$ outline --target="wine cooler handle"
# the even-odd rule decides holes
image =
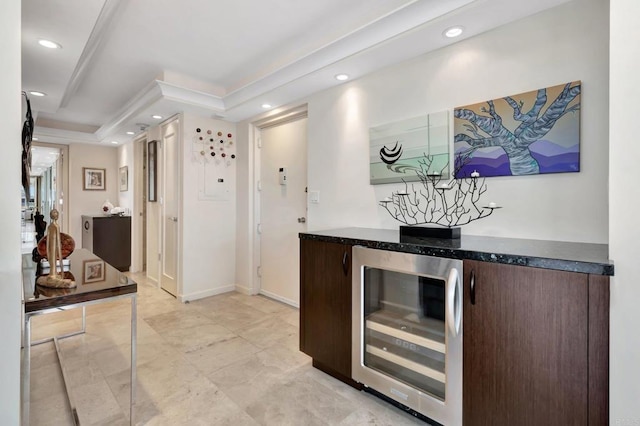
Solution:
[[[475,285],[475,274],[473,270],[472,269],[470,276],[470,303],[474,306],[476,302]]]
[[[348,253],[346,250],[343,255],[342,263],[344,275],[348,275],[349,268],[348,261]]]
[[[462,305],[461,288],[460,275],[457,269],[453,268],[450,271],[447,282],[447,291],[446,295],[447,299],[446,314],[447,318],[447,322],[453,337],[457,336],[460,330],[462,310]]]

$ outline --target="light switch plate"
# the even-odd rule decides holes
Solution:
[[[309,199],[310,203],[313,203],[318,204],[320,201],[320,195],[319,191],[309,191]]]

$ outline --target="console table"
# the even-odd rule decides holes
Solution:
[[[58,341],[85,332],[86,326],[86,305],[109,302],[124,298],[131,299],[131,335],[130,424],[133,424],[133,413],[136,385],[136,312],[137,284],[125,275],[86,249],[78,249],[69,256],[69,272],[75,279],[77,287],[68,289],[54,289],[40,286],[35,283],[37,276],[49,271],[42,271],[40,264],[33,263],[29,255],[23,255],[23,342],[22,365],[22,425],[29,426],[30,394],[30,349],[33,345],[53,341],[55,346],[61,368],[74,423],[79,425],[79,421],[72,393],[66,377],[67,373]],[[82,328],[76,332],[37,341],[31,341],[31,317],[73,309],[82,308]]]

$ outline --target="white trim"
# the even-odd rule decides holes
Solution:
[[[38,137],[38,142],[53,143],[64,145],[68,145],[71,143],[98,143],[99,141],[94,133],[89,133],[45,127],[37,126],[34,132],[34,137]]]
[[[178,109],[185,110],[185,106],[191,106],[209,115],[218,113],[221,114],[225,111],[224,102],[220,97],[199,91],[181,87],[159,80],[153,80],[135,96],[108,122],[99,128],[95,133],[98,139],[102,140],[113,134],[117,133],[133,119],[148,110],[154,105],[159,108],[159,103],[163,102],[167,103],[172,102],[180,104],[180,108],[171,108],[174,110]]]
[[[118,132],[121,127],[125,126],[128,120],[142,113],[158,101],[162,99],[162,90],[155,79],[129,101],[110,121],[100,127],[95,133],[96,137],[100,140]]]
[[[67,106],[71,98],[76,92],[81,83],[83,82],[94,56],[102,46],[107,38],[108,40],[110,26],[114,19],[118,11],[123,9],[126,2],[118,0],[105,0],[104,4],[85,46],[68,83],[60,103],[59,107],[63,108]]]
[[[133,199],[131,215],[132,215],[132,240],[133,244],[132,251],[132,267],[141,272],[146,260],[142,255],[142,248],[147,243],[143,239],[144,233],[143,224],[145,221],[142,214],[145,206],[146,200],[142,200],[145,189],[143,184],[144,180],[144,169],[143,165],[144,153],[144,146],[148,140],[146,132],[132,140],[133,162]]]
[[[179,102],[185,105],[189,105],[205,109],[210,113],[215,112],[222,114],[225,110],[224,100],[221,97],[200,91],[189,89],[170,83],[158,80],[154,81],[159,85],[161,91],[164,99]]]
[[[201,291],[188,294],[182,294],[178,295],[177,300],[183,303],[189,301],[202,299],[208,297],[215,296],[221,294],[235,291],[236,287],[234,284],[218,288]]]
[[[252,293],[252,289],[250,287],[244,286],[237,284],[235,284],[235,291],[247,295],[254,295],[254,293]]]
[[[250,214],[250,230],[249,234],[250,240],[250,247],[252,250],[252,262],[250,262],[251,272],[251,280],[252,294],[264,294],[270,297],[292,306],[299,307],[298,303],[267,292],[262,291],[261,280],[257,273],[258,269],[261,265],[261,237],[257,230],[258,225],[261,221],[261,194],[258,188],[258,182],[261,176],[261,130],[308,117],[308,106],[306,103],[285,110],[267,117],[264,117],[250,124],[248,141],[253,145],[249,152],[253,154],[253,173],[249,180],[249,190],[253,195],[253,208],[248,210],[254,214]]]
[[[299,308],[299,304],[294,301],[291,300],[277,295],[264,290],[260,290],[259,294],[263,295],[270,298],[286,304],[292,306],[296,308]]]
[[[308,104],[305,104],[286,110],[280,113],[274,114],[259,120],[253,123],[255,127],[261,130],[302,119],[308,117]]]

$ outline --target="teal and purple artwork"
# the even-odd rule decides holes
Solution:
[[[450,132],[449,112],[442,111],[401,120],[369,128],[370,144],[369,160],[370,164],[370,184],[381,184],[420,181],[416,171],[421,171],[425,156],[429,156],[430,160],[427,173],[440,176],[441,179],[449,179]]]
[[[580,108],[581,86],[580,80],[562,85],[555,86],[466,106],[454,109],[454,147],[456,164],[455,177],[459,179],[471,176],[474,171],[478,172],[482,177],[573,172],[580,172]]]

